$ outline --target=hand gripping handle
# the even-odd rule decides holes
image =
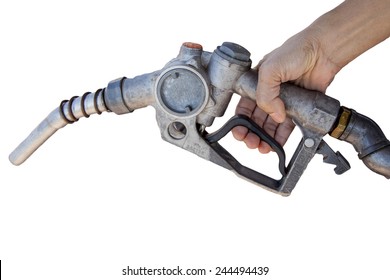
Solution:
[[[281,85],[280,96],[285,105],[288,117],[292,118],[295,124],[300,128],[302,135],[302,139],[295,151],[286,169],[286,175],[280,180],[278,192],[283,195],[289,195],[306,169],[308,164],[317,152],[318,148],[323,140],[322,139],[333,127],[339,115],[340,105],[339,101],[320,92],[304,89],[289,83],[285,83]],[[235,92],[244,97],[256,100],[256,91],[258,79],[258,72],[254,70],[250,70],[241,76],[237,81],[235,87]]]
[[[285,83],[281,85],[280,96],[284,103],[286,108],[287,114],[301,130],[302,134],[302,141],[298,146],[287,168],[287,175],[283,182],[280,191],[284,193],[290,193],[313,156],[317,153],[323,142],[322,138],[329,133],[334,137],[352,144],[367,167],[373,171],[390,179],[390,143],[376,123],[370,119],[354,111],[341,106],[339,101],[318,91],[307,90],[289,83]],[[237,82],[235,88],[237,93],[244,97],[256,100],[256,90],[258,79],[258,75],[257,71],[251,70],[241,76]]]

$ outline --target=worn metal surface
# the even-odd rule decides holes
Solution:
[[[207,128],[212,125],[215,118],[223,116],[234,93],[256,100],[257,71],[251,69],[250,51],[235,43],[225,42],[212,53],[204,51],[201,45],[194,43],[185,43],[181,46],[178,56],[165,65],[163,69],[129,79],[124,77],[111,81],[105,89],[63,102],[10,154],[10,161],[16,165],[21,164],[54,133],[67,124],[92,114],[110,111],[120,115],[148,106],[153,106],[156,111],[156,118],[163,139],[168,142],[235,172],[239,176],[267,189],[285,196],[290,194],[298,182],[315,153],[323,154],[325,162],[336,164],[336,173],[341,173],[348,169],[349,165],[339,153],[334,153],[322,138],[336,127],[339,138],[353,144],[366,165],[372,170],[389,178],[390,174],[390,148],[389,143],[375,123],[359,114],[353,113],[349,122],[340,111],[340,102],[335,99],[318,92],[303,89],[288,83],[282,84],[280,93],[285,105],[288,115],[302,131],[302,139],[287,167],[279,164],[282,175],[281,179],[273,179],[240,164],[231,154],[208,135]],[[237,118],[230,125],[245,125],[260,137],[267,138],[264,131],[248,120]],[[279,148],[279,159],[282,152]]]
[[[350,120],[344,131],[339,138],[339,139],[347,142],[353,145],[358,154],[359,157],[369,169],[390,179],[390,142],[386,137],[378,125],[371,119],[350,109],[351,113]]]

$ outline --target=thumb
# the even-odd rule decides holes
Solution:
[[[259,71],[259,81],[257,86],[256,99],[257,105],[264,111],[271,116],[271,117],[275,122],[280,123],[284,122],[286,118],[286,114],[285,107],[283,102],[279,96],[280,92],[280,84],[281,84],[280,80],[273,77],[268,77],[263,71]]]
[[[270,101],[266,103],[261,102],[263,101],[257,102],[257,105],[271,117],[274,121],[278,123],[282,123],[284,122],[286,118],[286,114],[285,107],[283,101],[278,97],[276,97]]]

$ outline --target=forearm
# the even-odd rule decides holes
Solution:
[[[361,54],[390,36],[390,0],[346,0],[337,7],[320,17],[307,28],[308,32],[313,32],[318,42],[320,49],[326,57],[336,65],[341,68]]]

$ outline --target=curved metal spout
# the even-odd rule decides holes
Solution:
[[[20,143],[16,149],[9,155],[10,162],[15,165],[20,165],[26,160],[48,139],[58,130],[82,117],[88,117],[93,114],[100,114],[108,110],[104,101],[104,88],[103,90],[99,90],[94,93],[89,92],[80,97],[74,97],[69,100],[64,100],[59,107],[52,111],[30,134],[24,141]]]

